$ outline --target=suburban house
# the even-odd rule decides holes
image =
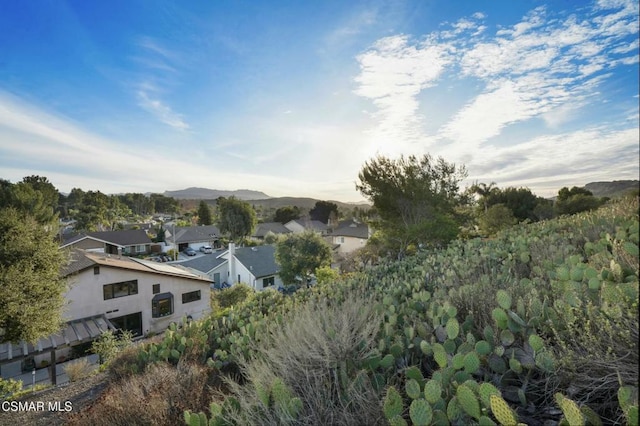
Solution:
[[[178,266],[146,261],[130,257],[76,250],[72,254],[72,261],[60,272],[67,280],[69,288],[65,295],[67,303],[63,316],[68,321],[63,329],[54,335],[43,338],[34,344],[23,342],[17,344],[5,343],[0,344],[0,373],[5,377],[9,371],[25,371],[25,365],[39,365],[43,362],[49,363],[55,372],[56,356],[66,356],[74,346],[91,342],[106,330],[130,330],[134,336],[163,332],[172,322],[179,323],[183,317],[190,319],[199,319],[210,313],[210,280],[207,276]],[[55,374],[49,374],[55,379]]]
[[[255,240],[264,240],[265,236],[270,232],[276,235],[283,235],[291,233],[292,231],[282,224],[278,222],[267,222],[257,224],[256,228],[251,238]]]
[[[181,265],[198,270],[208,275],[213,282],[214,287],[219,288],[225,284],[230,285],[238,283],[244,283],[257,290],[282,287],[283,284],[278,274],[279,268],[275,260],[275,246],[265,245],[253,247],[236,247],[234,243],[230,243],[228,249],[216,256],[204,256],[180,263]]]
[[[335,245],[337,252],[343,254],[350,253],[362,247],[364,247],[370,235],[371,230],[368,225],[352,219],[352,220],[341,221],[336,228],[327,235],[331,239],[331,243]]]
[[[104,314],[111,323],[120,329],[129,330],[137,337],[150,332],[158,333],[165,330],[171,322],[179,322],[183,316],[197,319],[210,312],[208,292],[210,283],[208,277],[187,270],[176,265],[169,265],[131,258],[76,251],[72,262],[64,270],[62,275],[68,279],[70,288],[65,296],[68,302],[65,315],[70,320]]]
[[[131,230],[109,231],[83,233],[70,238],[63,243],[59,248],[72,248],[115,255],[145,255],[151,252],[152,241],[143,229]]]
[[[183,251],[185,248],[190,247],[196,250],[203,246],[207,246],[215,247],[219,244],[220,232],[216,226],[212,225],[205,225],[201,226],[179,227],[169,227],[165,228],[165,243],[169,245],[173,245],[177,246],[178,251]]]
[[[311,230],[323,236],[327,234],[328,230],[327,225],[322,222],[316,220],[306,219],[294,219],[283,225],[293,233],[301,233],[306,231]]]

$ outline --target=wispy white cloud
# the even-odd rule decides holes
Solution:
[[[151,37],[143,36],[138,39],[136,43],[140,54],[133,59],[139,65],[140,70],[136,76],[135,81],[132,85],[138,106],[153,115],[158,120],[174,129],[182,131],[191,129],[183,114],[174,111],[163,97],[173,84],[169,84],[180,77],[178,68],[183,61],[181,55],[163,46]]]
[[[611,8],[606,15],[587,20],[572,15],[563,20],[549,16],[544,6],[534,9],[515,25],[501,29],[492,37],[470,38],[481,26],[482,15],[460,20],[451,25],[452,29],[430,34],[424,42],[415,42],[405,35],[392,36],[381,39],[369,50],[357,57],[361,70],[356,80],[358,86],[355,93],[372,100],[378,110],[375,117],[378,121],[377,131],[398,142],[419,139],[425,136],[421,126],[424,119],[417,113],[419,109],[418,93],[435,84],[443,73],[460,72],[462,76],[476,78],[485,85],[484,91],[472,99],[441,127],[437,137],[467,144],[467,148],[472,148],[500,134],[507,125],[542,116],[552,125],[557,126],[561,119],[554,120],[549,117],[555,109],[565,117],[568,111],[577,110],[600,82],[608,76],[603,73],[617,64],[638,60],[632,48],[637,42],[625,43],[616,49],[610,48],[631,34],[633,24],[637,25],[637,5],[631,1],[612,4],[601,3],[598,7]]]
[[[397,150],[398,145],[416,142],[422,138],[421,124],[423,119],[418,113],[419,103],[416,97],[423,90],[433,85],[439,77],[450,60],[447,45],[439,44],[433,39],[428,37],[422,41],[413,44],[407,35],[398,35],[384,38],[375,43],[370,49],[357,57],[361,70],[355,80],[358,85],[355,94],[370,99],[377,108],[373,116],[378,124],[371,134],[374,146],[383,150],[388,149],[392,140]]]
[[[149,92],[141,89],[137,93],[138,105],[155,116],[163,123],[175,129],[182,130],[187,130],[191,127],[186,123],[182,115],[175,113],[168,105],[164,104],[161,100],[152,98]]]
[[[196,156],[185,156],[183,148],[156,150],[150,150],[144,146],[114,140],[97,135],[85,129],[79,124],[0,90],[0,167],[3,173],[2,178],[17,181],[33,173],[47,176],[59,190],[68,191],[75,186],[85,190],[96,189],[109,193],[124,192],[159,191],[195,186],[207,186],[213,188],[232,190],[242,188],[261,190],[269,194],[290,195],[290,176],[275,176],[267,170],[261,171],[233,166],[234,161],[225,161],[229,166],[223,169],[212,169],[210,159]],[[189,173],[179,173],[187,169]]]

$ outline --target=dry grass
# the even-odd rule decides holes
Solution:
[[[83,379],[89,376],[94,371],[94,367],[90,364],[87,358],[82,358],[78,360],[68,363],[64,368],[64,370],[69,379],[70,382],[75,382],[79,380]]]
[[[282,413],[273,407],[266,407],[260,400],[257,389],[270,389],[276,378],[281,379],[294,394],[302,400],[303,411],[294,424],[311,425],[346,425],[363,424],[372,425],[381,424],[383,417],[380,406],[380,395],[371,385],[366,374],[357,370],[355,366],[369,356],[375,344],[375,337],[380,327],[380,317],[374,311],[374,304],[365,297],[350,296],[341,304],[330,304],[326,302],[311,302],[287,319],[285,324],[272,332],[271,337],[259,349],[263,355],[262,359],[243,362],[241,366],[247,379],[247,385],[229,384],[240,405],[240,411],[234,420],[240,424],[268,425],[287,424],[291,420],[282,417]]]
[[[211,388],[215,381],[215,373],[206,366],[180,363],[177,367],[162,363],[149,366],[143,374],[130,376],[127,380],[112,382],[110,386],[91,408],[75,416],[68,424],[77,426],[89,424],[97,426],[137,425],[172,426],[184,423],[183,413],[185,410],[202,411],[208,406],[212,398]]]

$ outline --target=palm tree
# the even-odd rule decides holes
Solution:
[[[495,182],[491,182],[490,184],[480,183],[475,182],[471,187],[471,192],[480,195],[482,201],[484,206],[485,213],[487,212],[488,206],[487,202],[490,195],[499,191],[497,187]]]

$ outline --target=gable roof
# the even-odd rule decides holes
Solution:
[[[275,260],[275,247],[271,245],[262,245],[264,246],[248,247],[235,248],[235,258],[244,266],[257,278],[278,274],[279,268]]]
[[[317,220],[303,219],[294,219],[286,224],[290,224],[293,222],[306,229],[309,229],[320,232],[327,231],[328,228],[327,225],[322,222]]]
[[[66,247],[84,239],[92,239],[101,242],[121,247],[137,245],[142,245],[151,244],[152,242],[144,230],[139,229],[137,230],[127,230],[111,231],[91,232],[83,233],[75,236],[64,242],[61,247]]]
[[[201,272],[208,273],[217,267],[221,265],[227,261],[227,259],[218,256],[209,255],[205,256],[198,256],[193,258],[186,261],[181,262],[180,265],[196,270]]]
[[[156,262],[142,260],[124,256],[121,257],[89,252],[81,250],[76,250],[71,253],[71,263],[62,268],[61,275],[64,277],[77,273],[94,266],[103,266],[148,273],[172,276],[207,282],[211,281],[208,277],[197,274],[178,265],[169,265]]]
[[[175,228],[175,241],[177,244],[195,242],[208,242],[220,238],[220,230],[214,225],[206,225],[202,226],[178,227]],[[171,228],[164,228],[170,233],[174,230]],[[173,242],[173,236],[169,237],[169,241]]]
[[[342,221],[334,231],[329,234],[332,236],[338,236],[351,237],[363,239],[369,239],[369,228],[367,224],[354,221],[355,220],[345,220],[347,221]]]
[[[275,234],[284,234],[291,233],[292,231],[279,222],[268,222],[262,223],[257,224],[253,237],[264,238],[269,231]]]

